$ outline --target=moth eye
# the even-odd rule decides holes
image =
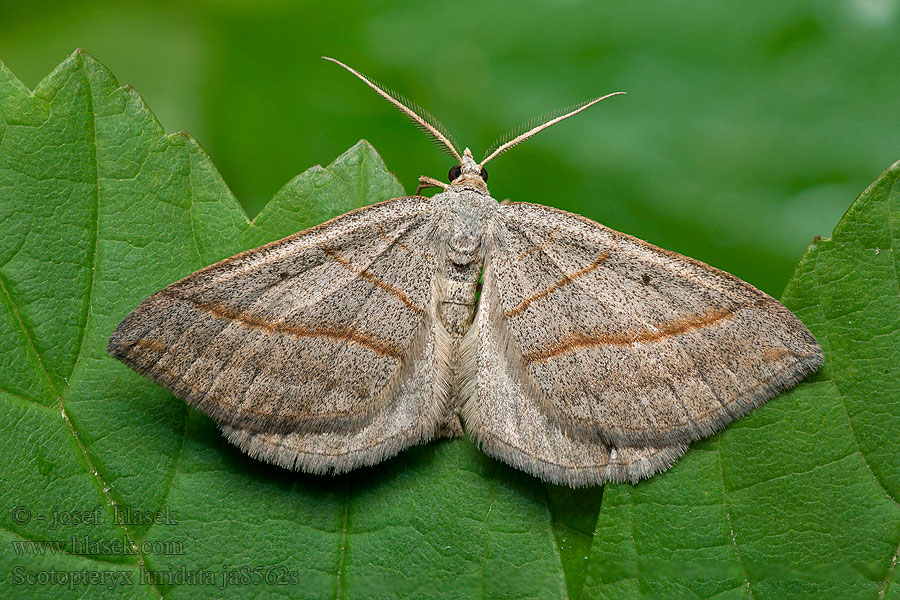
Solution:
[[[461,174],[462,170],[460,165],[455,165],[450,169],[448,174],[450,183],[451,182],[458,178]]]
[[[488,178],[488,173],[484,167],[482,167],[480,171],[480,176],[484,182],[487,182]]]

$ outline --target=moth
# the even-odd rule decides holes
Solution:
[[[423,176],[416,194],[363,207],[286,238],[230,257],[172,284],[143,301],[110,335],[108,353],[212,417],[229,440],[249,455],[291,469],[315,473],[339,473],[382,461],[415,444],[467,434],[488,454],[544,480],[575,487],[639,480],[669,468],[692,441],[711,434],[816,371],[824,363],[821,349],[808,329],[782,304],[737,277],[562,210],[524,202],[497,202],[489,193],[484,165],[515,145],[614,94],[590,100],[503,141],[477,163],[468,147],[461,153],[436,119],[341,62],[328,58],[352,73],[400,110],[456,159],[447,183]],[[423,186],[444,188],[430,198],[418,195]]]

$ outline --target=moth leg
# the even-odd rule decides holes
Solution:
[[[438,187],[446,190],[450,186],[443,182],[433,178],[426,176],[420,176],[418,185],[414,193],[415,197],[416,196],[420,195],[421,190],[425,189]]]

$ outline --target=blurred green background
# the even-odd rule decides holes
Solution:
[[[347,73],[318,57],[335,56],[424,106],[479,158],[494,139],[529,118],[614,90],[628,91],[536,137],[490,164],[493,197],[548,204],[583,214],[607,225],[728,270],[779,296],[802,250],[815,234],[826,236],[855,196],[900,153],[900,0],[724,1],[581,2],[574,0],[479,2],[301,2],[220,0],[205,2],[0,2],[0,58],[31,88],[77,47],[84,48],[140,92],[168,131],[188,130],[205,148],[251,216],[289,179],[314,163],[326,164],[361,137],[370,140],[410,193],[420,173],[443,178],[452,162],[391,107]]]

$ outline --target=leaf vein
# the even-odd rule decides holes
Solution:
[[[830,379],[841,401],[841,405],[848,429],[856,451],[860,456],[862,461],[875,483],[890,500],[895,504],[900,505],[900,502],[892,496],[884,484],[872,470],[865,455],[860,448],[855,431],[846,404],[845,395],[836,379],[833,375]],[[820,276],[819,265],[819,260],[820,252],[815,255],[815,263],[813,269],[819,291],[819,306],[822,316],[822,325],[825,330],[825,337],[829,342],[829,357],[830,355],[830,344],[829,321],[826,316],[821,291],[823,287]]]
[[[877,600],[883,600],[890,585],[892,580],[893,574],[900,556],[900,544],[898,544],[897,550],[892,557],[889,569],[885,578],[884,584],[878,593]]]
[[[101,564],[105,566],[110,565],[122,567],[130,565],[127,563],[106,559],[99,555],[82,554],[74,553],[63,547],[56,546],[51,551],[44,554],[45,556],[60,555],[64,555],[87,560]],[[51,544],[55,545],[57,541],[40,540],[32,538],[15,531],[9,529],[0,524],[0,531],[2,531],[19,538],[23,541],[37,544],[46,545],[49,549]],[[138,563],[134,563],[130,566],[134,566]]]
[[[30,406],[36,406],[54,413],[55,415],[55,409],[42,403],[35,399],[30,398],[12,391],[6,388],[0,387],[0,393],[4,394],[10,398],[21,402]]]
[[[99,146],[97,141],[96,122],[96,114],[93,87],[82,57],[80,63],[81,68],[87,82],[87,86],[91,117],[90,121],[94,163],[94,201],[92,207],[93,224],[90,230],[91,242],[91,254],[89,260],[91,265],[89,289],[86,295],[82,318],[83,324],[80,330],[80,338],[77,345],[78,351],[66,381],[68,386],[68,382],[77,366],[83,352],[87,335],[87,326],[91,315],[97,266],[97,249],[99,233],[100,192]],[[60,404],[63,399],[60,395]]]
[[[52,394],[58,399],[62,397],[54,382],[44,362],[42,357],[36,348],[34,332],[26,325],[18,308],[14,301],[6,283],[4,275],[0,271],[0,288],[3,291],[6,302],[13,312],[26,339],[28,346],[42,373]]]
[[[168,502],[182,459],[184,452],[185,441],[187,437],[187,432],[189,413],[187,406],[184,406],[182,411],[184,428],[183,429],[183,435],[179,437],[180,441],[179,452],[173,467],[171,476],[169,480],[163,500],[160,505],[160,509],[164,511]],[[142,539],[146,539],[150,531],[157,521],[156,519],[149,523]]]
[[[716,444],[716,453],[719,470],[723,500],[723,507],[726,519],[728,524],[730,536],[736,559],[741,570],[748,593],[749,598],[753,598],[754,596],[748,573],[745,566],[739,549],[733,524],[728,505],[728,501],[721,455],[721,435]]]
[[[116,516],[115,520],[121,529],[133,552],[137,558],[137,562],[144,576],[144,580],[149,582],[150,587],[157,593],[158,597],[162,600],[163,596],[155,583],[155,579],[146,564],[145,558],[138,548],[124,523],[124,520],[119,518],[120,512],[116,501],[110,492],[111,488],[104,480],[94,463],[87,449],[82,442],[64,407],[62,397],[59,404],[63,419],[78,448],[81,452],[90,472],[99,486],[102,494]]]

